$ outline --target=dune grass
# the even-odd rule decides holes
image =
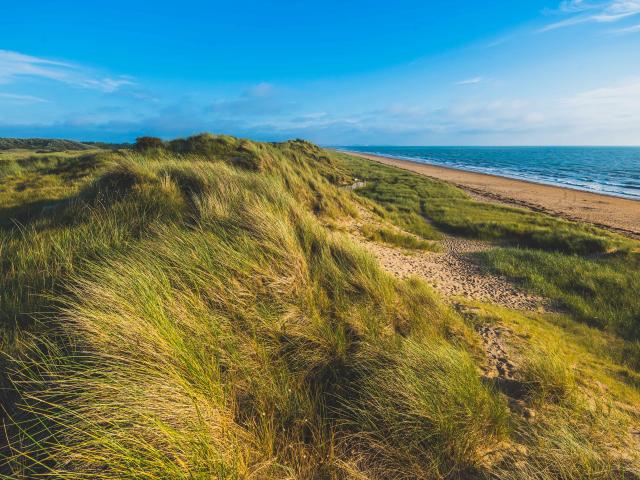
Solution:
[[[522,209],[475,201],[461,190],[452,185],[361,158],[341,155],[341,159],[352,174],[366,182],[364,187],[357,189],[357,193],[380,203],[399,226],[420,235],[422,229],[436,227],[442,231],[460,235],[494,241],[512,246],[529,247],[551,251],[581,254],[603,253],[613,249],[628,248],[628,241],[597,228]],[[438,238],[436,233],[423,236],[427,238]]]
[[[543,350],[534,350],[527,352],[520,367],[522,376],[529,394],[535,402],[554,402],[569,401],[575,387],[575,381],[573,372],[563,355],[547,347]]]
[[[626,340],[625,363],[640,369],[640,294],[640,256],[637,252],[637,243],[623,237],[583,224],[561,220],[539,213],[471,200],[465,193],[453,186],[399,169],[358,158],[342,155],[341,159],[352,174],[367,181],[365,186],[356,190],[357,194],[381,203],[393,216],[420,216],[442,231],[492,241],[510,248],[493,249],[478,255],[478,259],[492,271],[506,276],[530,290],[554,301],[559,308],[569,311],[575,319],[616,333]]]
[[[362,230],[363,235],[370,240],[387,243],[392,245],[411,250],[438,251],[438,244],[434,241],[423,240],[415,235],[408,234],[400,230],[395,230],[387,227],[372,225],[365,225]]]
[[[5,226],[9,223],[18,223],[45,207],[54,208],[56,202],[74,195],[103,164],[105,160],[105,154],[99,151],[59,152],[42,154],[26,151],[13,151],[0,151],[0,225]]]
[[[586,323],[618,334],[629,341],[626,353],[626,362],[640,370],[640,295],[635,294],[640,291],[640,254],[626,251],[604,256],[584,258],[579,256],[529,250],[507,249],[496,249],[491,251],[481,253],[480,257],[491,270],[504,274],[532,290],[554,300],[559,307],[567,310],[577,319]]]
[[[610,417],[594,409],[570,409],[558,386],[559,376],[532,363],[529,378],[535,391],[551,393],[539,396],[542,424],[532,426],[510,411],[504,394],[480,377],[476,337],[472,327],[442,302],[418,279],[399,280],[383,272],[373,257],[339,232],[331,232],[324,224],[357,212],[355,194],[340,187],[352,180],[341,159],[306,142],[260,143],[202,134],[141,153],[123,152],[96,157],[96,166],[78,179],[58,178],[68,184],[67,193],[36,209],[21,212],[20,224],[8,221],[1,225],[4,383],[13,390],[5,398],[7,444],[0,474],[8,478],[282,478],[372,479],[617,478],[634,468],[605,447],[617,438]],[[406,226],[415,220],[428,237],[439,235],[419,213],[392,208],[385,214]],[[550,444],[553,461],[542,461]],[[47,176],[44,166],[30,173]],[[36,182],[29,189],[48,188]]]
[[[348,209],[349,196],[313,169],[313,149],[302,164],[297,145],[255,146],[288,161],[271,164],[261,156],[261,175],[250,165],[207,154],[197,158],[128,155],[114,162],[92,182],[54,211],[39,212],[30,218],[34,234],[7,240],[6,301],[17,317],[45,308],[51,334],[29,343],[17,336],[12,381],[21,394],[15,411],[23,418],[11,443],[11,475],[20,478],[38,474],[68,478],[143,478],[244,477],[252,475],[304,477],[335,476],[346,469],[374,469],[374,460],[356,465],[352,453],[361,435],[352,396],[356,390],[364,403],[377,391],[364,380],[402,358],[405,342],[414,341],[427,351],[433,342],[446,346],[449,355],[465,356],[461,349],[445,342],[445,326],[458,322],[419,282],[401,283],[382,273],[373,260],[337,234],[328,234],[315,218]],[[441,384],[438,396],[469,411],[488,408],[478,432],[490,425],[494,435],[470,436],[466,447],[440,453],[445,434],[421,442],[423,450],[411,454],[428,474],[446,470],[465,470],[476,465],[478,443],[496,441],[504,431],[504,412],[496,395],[481,384],[475,371],[464,369],[476,393],[466,399],[455,399],[456,392]],[[451,432],[453,415],[422,424]],[[425,386],[408,394],[407,404],[418,404]],[[14,277],[46,272],[41,283]],[[38,292],[22,292],[20,287],[32,283]],[[453,362],[448,368],[454,377],[461,370]],[[425,364],[412,367],[416,374],[429,367]],[[406,418],[421,414],[407,410]],[[5,235],[23,235],[14,229]]]
[[[640,472],[636,439],[627,432],[640,421],[640,392],[637,381],[639,375],[623,365],[619,356],[611,352],[625,347],[620,339],[575,321],[565,314],[557,313],[517,312],[492,305],[466,300],[464,310],[472,313],[464,317],[473,325],[482,324],[499,325],[510,330],[509,351],[511,359],[517,364],[517,375],[522,383],[526,402],[533,413],[526,417],[512,418],[512,439],[527,448],[507,457],[495,470],[496,478],[539,479],[576,478],[635,478]],[[623,460],[624,467],[605,461],[610,455]]]

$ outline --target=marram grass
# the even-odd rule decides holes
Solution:
[[[541,424],[529,425],[510,411],[505,396],[481,377],[474,331],[417,278],[400,281],[384,273],[371,255],[355,246],[347,236],[323,227],[328,220],[356,214],[356,195],[339,187],[349,183],[349,169],[339,158],[308,143],[263,144],[204,134],[143,153],[115,152],[73,179],[60,178],[69,194],[56,196],[56,209],[22,211],[20,225],[2,229],[2,297],[7,373],[2,377],[12,392],[5,397],[7,446],[3,449],[2,474],[7,478],[111,479],[275,478],[398,478],[617,478],[634,467],[603,446],[612,438],[610,417],[566,402],[562,372],[530,363],[531,393],[540,392]],[[418,213],[399,210],[381,214],[426,240],[439,235]],[[552,448],[548,464],[542,460],[546,448]]]

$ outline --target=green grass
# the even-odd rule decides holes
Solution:
[[[626,342],[623,356],[626,364],[640,369],[640,294],[640,256],[632,251],[637,248],[637,243],[623,237],[584,224],[566,221],[538,213],[473,200],[454,186],[395,168],[358,158],[342,155],[341,159],[351,174],[366,181],[366,185],[355,192],[382,205],[395,223],[407,229],[404,218],[408,216],[412,219],[418,217],[446,232],[487,240],[516,248],[500,248],[484,252],[477,257],[492,271],[505,275],[526,288],[552,300],[558,307],[571,313],[574,319],[619,334]]]
[[[3,278],[7,317],[18,332],[31,331],[41,336],[35,343],[15,334],[12,383],[22,393],[14,410],[27,418],[13,439],[12,476],[27,477],[39,472],[73,479],[94,471],[95,478],[149,477],[174,478],[202,476],[240,477],[260,472],[268,476],[318,476],[322,471],[338,475],[353,459],[344,442],[354,434],[354,411],[342,402],[359,381],[364,366],[401,356],[405,337],[426,346],[444,340],[445,324],[457,322],[423,285],[396,281],[380,271],[372,258],[352,246],[343,236],[326,233],[317,218],[350,211],[350,195],[331,184],[316,165],[331,160],[313,147],[292,143],[275,146],[255,144],[261,162],[241,162],[208,152],[188,157],[161,154],[115,158],[91,181],[53,210],[33,211],[21,227],[6,227]],[[473,451],[455,450],[442,455],[436,440],[423,444],[455,469],[476,462]],[[487,403],[499,401],[472,376]],[[49,334],[32,318],[47,321]],[[460,348],[449,346],[453,356]]]
[[[636,253],[626,252],[590,258],[529,250],[507,249],[497,249],[481,253],[481,258],[492,270],[505,275],[556,302],[558,306],[569,311],[577,319],[591,325],[614,332],[633,342],[629,347],[628,356],[629,363],[640,369],[640,347],[637,343],[640,339],[640,296],[634,293],[640,291],[640,256]]]
[[[534,413],[527,418],[512,418],[512,438],[527,449],[508,457],[495,468],[497,478],[538,479],[575,478],[599,479],[604,478],[626,478],[620,467],[605,461],[608,455],[621,456],[633,451],[625,472],[632,478],[639,473],[636,440],[627,433],[630,426],[640,421],[640,413],[637,408],[640,403],[639,375],[621,364],[612,351],[622,347],[620,339],[575,321],[565,314],[553,313],[519,312],[467,300],[464,304],[465,318],[472,324],[499,325],[512,331],[508,344],[510,357],[517,365],[517,372],[528,406]]]
[[[529,394],[536,402],[566,402],[571,401],[571,396],[575,387],[574,373],[563,355],[547,347],[546,349],[527,352],[520,366],[522,376]]]
[[[475,201],[455,186],[392,167],[359,158],[342,155],[342,160],[351,174],[367,183],[356,192],[383,205],[391,219],[400,227],[429,239],[439,236],[433,232],[433,226],[445,232],[504,243],[509,245],[580,254],[603,253],[613,249],[628,248],[628,242],[623,238],[593,227],[522,209]]]
[[[304,141],[269,144],[201,134],[145,153],[119,152],[94,155],[85,170],[82,155],[52,165],[50,161],[11,172],[3,198],[12,203],[0,222],[2,339],[5,422],[9,442],[0,461],[4,478],[262,478],[433,478],[437,479],[490,478],[616,478],[633,468],[605,447],[618,441],[628,419],[595,409],[570,406],[559,400],[557,372],[531,368],[530,380],[539,395],[541,425],[530,425],[508,409],[505,395],[479,375],[478,338],[470,325],[448,307],[419,279],[398,280],[382,271],[374,258],[343,234],[324,227],[358,211],[358,196],[344,188],[354,177],[340,158]],[[382,201],[377,206],[391,220],[426,240],[440,235],[421,213]],[[618,387],[615,399],[622,403],[635,396],[628,382],[613,380],[593,367],[599,377]],[[40,207],[25,209],[26,191],[42,199]],[[580,370],[574,378],[581,387],[591,378]],[[530,334],[550,336],[554,325]],[[551,461],[544,464],[545,446],[551,445]],[[451,187],[435,184],[429,188],[449,192]],[[82,173],[69,176],[62,164]],[[593,363],[601,357],[584,350]],[[560,348],[561,361],[570,354]]]
[[[88,151],[40,154],[27,151],[0,151],[0,224],[6,227],[8,223],[16,223],[28,218],[45,208],[54,208],[56,203],[72,196],[103,166],[106,158],[105,153],[98,151]]]
[[[498,440],[506,438],[509,428],[509,415],[505,400],[498,397],[479,380],[475,364],[467,354],[446,344],[407,341],[403,342],[399,356],[393,355],[384,356],[367,366],[363,381],[345,401],[354,418],[350,426],[355,432],[350,442],[356,450],[369,453],[373,450],[376,460],[370,468],[375,478],[388,478],[403,470],[415,478],[446,477],[452,472],[467,475],[478,474],[482,448]]]
[[[386,243],[407,249],[415,250],[438,251],[438,244],[434,241],[426,241],[414,235],[408,234],[404,232],[391,229],[392,228],[370,225],[365,225],[362,230],[363,235],[370,240]]]

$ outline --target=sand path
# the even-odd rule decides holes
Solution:
[[[375,256],[385,270],[400,278],[415,276],[421,277],[446,299],[452,300],[456,297],[463,297],[475,300],[491,302],[505,307],[522,310],[538,310],[543,308],[545,301],[541,298],[523,291],[512,284],[506,278],[486,273],[474,259],[472,254],[494,248],[491,244],[482,241],[465,239],[446,235],[441,242],[442,252],[411,251],[366,239],[361,233],[363,225],[380,222],[371,213],[363,210],[358,220],[353,220],[347,225],[347,229],[352,238]]]
[[[640,238],[640,205],[639,201],[531,182],[431,165],[422,164],[410,161],[354,152],[348,154],[372,160],[452,183],[461,188],[486,200],[524,207],[568,219],[581,221],[634,237]]]

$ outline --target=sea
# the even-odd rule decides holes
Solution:
[[[373,154],[470,171],[491,174],[580,190],[640,200],[640,147],[433,147],[411,146],[406,147],[386,146],[346,146],[341,149]]]

